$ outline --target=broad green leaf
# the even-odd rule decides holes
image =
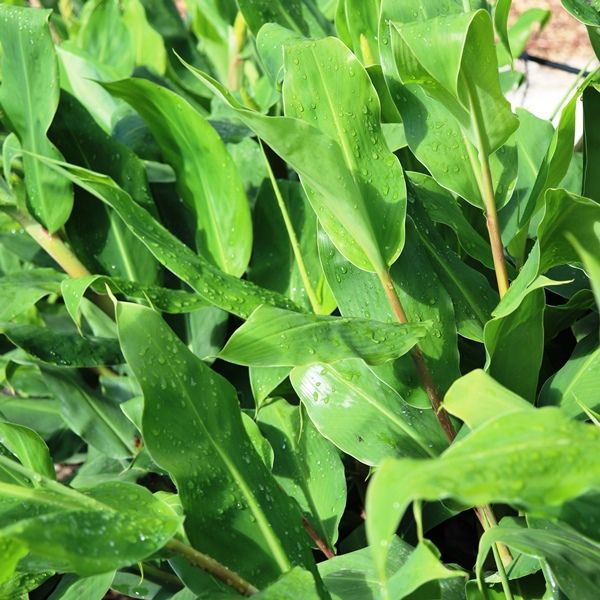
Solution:
[[[600,576],[597,566],[600,559],[600,544],[578,533],[566,525],[538,519],[530,519],[528,528],[503,526],[493,528],[484,533],[480,541],[478,557],[476,566],[478,577],[481,578],[483,563],[493,544],[500,542],[521,553],[538,558],[547,562],[561,590],[570,598],[585,600],[593,600],[597,595],[597,591],[600,584]]]
[[[3,421],[0,421],[0,443],[16,456],[21,463],[27,468],[34,472],[54,480],[55,474],[53,463],[48,448],[42,438],[33,430],[23,426]]]
[[[455,577],[465,577],[466,573],[460,570],[448,569],[440,560],[439,552],[429,541],[425,540],[418,544],[401,568],[389,578],[388,591],[391,597],[401,599],[406,597],[428,582]]]
[[[348,170],[352,172],[362,196],[362,221],[371,226],[376,242],[385,261],[391,265],[398,256],[404,244],[404,218],[406,210],[406,191],[399,160],[389,151],[380,127],[381,113],[379,99],[367,73],[353,54],[338,40],[328,38],[317,42],[291,42],[284,47],[284,70],[283,97],[286,116],[297,118],[317,127],[327,136],[339,144]],[[323,209],[313,197],[311,182],[304,182],[308,197],[315,208],[322,225],[327,230],[323,218]],[[331,239],[337,244],[336,237]]]
[[[409,192],[415,195],[415,202],[410,204],[409,214],[414,224],[412,228],[419,243],[425,252],[427,259],[452,301],[456,318],[456,328],[463,337],[483,342],[485,326],[493,309],[497,305],[498,298],[484,275],[462,261],[458,254],[452,250],[444,240],[421,206],[422,197],[428,194],[421,187],[414,188]],[[398,277],[407,277],[403,274]]]
[[[5,600],[11,600],[14,598],[20,598],[39,587],[42,583],[54,574],[50,571],[39,571],[31,572],[18,570],[7,580],[0,584],[0,599]],[[19,555],[15,555],[10,558],[19,560]],[[0,540],[1,546],[5,540]],[[0,570],[0,579],[2,579],[2,574]],[[24,552],[28,552],[25,547]]]
[[[360,56],[364,65],[369,66],[377,63],[379,59],[378,29],[379,21],[380,0],[339,0],[336,16],[336,28],[340,37],[353,51],[355,55]]]
[[[113,571],[107,573],[85,577],[78,577],[74,575],[67,575],[62,578],[54,591],[48,600],[102,600],[111,587],[115,574]]]
[[[147,20],[145,10],[143,4],[140,0],[126,0],[122,4],[123,11],[122,19],[133,39],[133,43],[135,55],[135,64],[151,67],[157,74],[164,74],[166,68],[167,60],[166,52],[163,40],[160,34],[154,29],[150,25]]]
[[[567,237],[576,250],[582,262],[590,281],[597,307],[600,308],[600,260],[597,254],[590,252],[587,248],[583,247],[579,241],[570,233]],[[600,240],[600,220],[594,224],[594,232],[596,233],[596,237]]]
[[[79,188],[76,192],[76,199],[73,213],[66,226],[69,241],[78,257],[91,272],[123,277],[148,284],[157,283],[159,265],[144,245],[129,230],[119,217],[108,207],[94,201],[87,192]],[[64,155],[67,162],[95,170],[111,177],[138,203],[151,212],[155,211],[154,202],[149,190],[144,164],[131,150],[105,133],[81,104],[67,92],[62,92],[59,110],[50,130],[50,135]],[[90,235],[90,231],[94,231],[96,235]]]
[[[497,64],[492,23],[488,12],[483,10],[470,13],[449,15],[418,22],[413,16],[407,21],[397,22],[392,25],[392,40],[400,80],[406,83],[419,83],[427,93],[444,105],[458,121],[471,143],[487,155],[491,154],[503,145],[517,128],[518,123],[500,89],[497,71]]]
[[[492,319],[485,325],[484,334],[486,353],[486,370],[499,382],[521,396],[533,402],[538,388],[538,380],[544,352],[544,323],[545,295],[543,289],[538,289],[527,295],[515,311],[506,316]]]
[[[563,7],[573,15],[577,19],[583,23],[591,26],[600,27],[600,7],[597,2],[597,0],[561,0]]]
[[[136,52],[132,32],[130,28],[121,17],[121,3],[116,0],[93,0],[85,4],[80,17],[82,23],[75,39],[76,45],[99,63],[110,66],[122,78],[130,75],[135,65]]]
[[[594,123],[597,123],[600,116],[600,87],[592,85],[585,90],[583,94],[584,128],[585,135],[584,140],[584,174],[583,195],[600,203],[600,175],[595,167],[600,160],[600,137]]]
[[[437,459],[424,460],[406,459],[385,461],[379,468],[372,480],[367,493],[367,531],[381,579],[385,579],[385,567],[388,544],[403,514],[411,501],[419,499],[430,500],[453,498],[466,505],[480,505],[493,502],[514,504],[523,509],[543,512],[547,507],[559,505],[586,492],[600,488],[600,430],[588,425],[570,421],[558,409],[547,408],[534,411],[512,412],[485,423],[460,441],[455,443]]]
[[[318,565],[319,571],[328,590],[332,596],[333,600],[363,600],[367,598],[375,600],[383,597],[383,588],[378,579],[371,548],[365,548],[337,556],[330,560],[324,561]],[[390,577],[404,565],[414,549],[399,537],[394,536],[389,546],[388,561],[386,567],[387,573]]]
[[[456,380],[444,397],[444,406],[448,412],[458,417],[468,425],[471,429],[475,429],[499,416],[512,412],[534,410],[532,405],[496,381],[488,374],[482,370],[478,369]]]
[[[333,317],[303,314],[267,306],[258,307],[240,328],[235,331],[219,354],[220,358],[236,364],[267,367],[300,366],[316,363],[333,363],[342,359],[360,358],[368,364],[378,364],[398,357],[410,351],[427,333],[427,324],[409,324],[387,323],[351,317]]]
[[[123,360],[118,344],[115,340],[90,336],[82,337],[76,333],[56,331],[47,327],[41,327],[34,325],[0,323],[0,332],[16,345],[43,362],[63,367],[94,367],[98,366],[122,364]]]
[[[321,36],[329,27],[323,16],[319,12],[313,0],[237,0],[240,10],[251,32],[256,36],[262,26],[269,23],[276,23],[295,32],[307,35],[311,33]]]
[[[126,101],[141,115],[160,147],[165,159],[175,170],[179,193],[196,219],[196,244],[199,252],[222,270],[236,276],[243,275],[249,260],[252,244],[252,231],[249,207],[242,181],[231,157],[216,131],[184,98],[149,81],[134,78],[104,85],[110,92]]]
[[[65,276],[51,269],[35,269],[17,272],[0,278],[0,321],[10,321],[36,304],[41,299],[50,295],[59,293],[61,282]]]
[[[96,293],[105,293],[107,285],[113,293],[121,293],[130,298],[147,301],[159,311],[174,314],[186,313],[196,311],[201,308],[206,308],[209,304],[198,295],[184,290],[169,289],[156,286],[148,286],[118,278],[98,275],[91,275],[73,279],[65,279],[61,284],[61,290],[66,309],[77,326],[81,329],[81,304],[84,298],[84,294],[92,287]]]
[[[420,237],[430,235],[422,232],[408,219],[406,245],[400,257],[391,268],[391,275],[409,322],[431,321],[432,325],[427,336],[418,342],[439,391],[442,395],[459,375],[457,341],[455,317],[451,299],[433,270],[432,265]],[[326,237],[319,236],[320,252],[324,269],[343,316],[364,318],[387,322],[396,322],[391,310],[383,289],[375,275],[361,271],[345,260],[335,249]],[[408,356],[377,367],[373,370],[398,392],[409,404],[430,407],[429,400],[421,389],[412,357]]]
[[[310,303],[292,248],[283,217],[270,182],[265,182],[260,189],[253,212],[255,237],[252,258],[248,275],[250,280],[261,286],[289,296],[294,302],[309,309]],[[300,247],[300,252],[304,262],[308,276],[324,314],[329,314],[335,307],[335,301],[326,280],[318,254],[317,235],[318,221],[299,182],[279,179],[277,183]]]
[[[359,359],[351,359],[330,365],[318,364],[293,369],[290,378],[296,392],[307,410],[309,417],[321,434],[346,453],[367,465],[379,465],[385,458],[406,456],[417,457],[435,456],[446,447],[447,442],[431,410],[422,410],[409,405],[395,390],[380,379]]]
[[[503,241],[507,244],[514,238],[519,229],[525,226],[538,198],[533,194],[538,174],[544,163],[554,133],[551,122],[536,117],[524,109],[517,109],[516,113],[521,124],[515,135],[515,139],[518,152],[518,174],[514,192],[512,197],[505,207],[499,212]]]
[[[513,0],[498,0],[495,5],[493,14],[494,26],[495,31],[499,38],[504,48],[510,57],[511,62],[515,55],[512,53],[508,29],[508,22]]]
[[[446,18],[466,19],[463,0],[453,0],[441,3],[421,0],[417,3],[420,10],[415,10],[413,4],[404,5],[393,0],[383,0],[379,33],[382,68],[392,97],[401,113],[408,145],[420,162],[424,164],[440,185],[458,194],[474,205],[483,207],[483,200],[478,183],[480,172],[476,149],[465,135],[458,120],[446,106],[426,93],[419,82],[408,82],[401,77],[397,68],[390,23],[405,23],[415,27],[427,27],[428,20],[435,19],[440,22]],[[497,207],[503,205],[509,200],[517,173],[517,158],[515,145],[507,144],[489,156]],[[492,60],[493,46],[490,50],[489,38],[486,43],[485,55]],[[491,67],[483,72],[487,78],[497,77]],[[444,35],[436,45],[446,47]],[[430,41],[431,37],[427,31],[423,38]],[[497,83],[489,81],[490,85],[495,88]]]
[[[127,105],[122,101],[113,97],[103,88],[99,82],[119,79],[118,75],[111,70],[110,66],[101,64],[73,44],[67,41],[56,48],[59,63],[61,88],[77,98],[85,107],[100,127],[107,133],[112,132],[113,127],[127,109]]]
[[[387,150],[379,125],[379,102],[368,76],[361,64],[338,40],[328,38],[319,42],[300,42],[286,47],[286,88],[291,96],[286,112],[292,111],[296,117],[267,117],[243,107],[223,86],[207,75],[188,67],[202,81],[222,100],[234,110],[241,120],[297,171],[321,225],[347,259],[361,268],[373,272],[382,270],[398,256],[404,241],[405,186],[398,160]],[[334,72],[337,65],[336,80],[342,77],[355,92],[342,97],[336,113],[329,69]],[[308,77],[305,68],[316,74],[314,86],[307,86],[303,76]],[[309,114],[315,111],[320,129],[315,127]],[[326,68],[319,66],[319,61],[330,59]],[[328,101],[317,103],[317,94]],[[356,142],[352,141],[352,131],[356,131]],[[339,110],[346,114],[343,119],[339,117]]]
[[[149,491],[137,485],[113,482],[100,485],[81,493],[57,484],[40,488],[28,488],[0,483],[0,507],[4,509],[12,505],[24,507],[7,513],[0,510],[0,539],[21,543],[35,556],[44,559],[61,570],[72,571],[84,576],[96,575],[140,561],[157,551],[174,535],[181,521],[167,505],[153,497]],[[2,561],[9,557],[0,546]]]
[[[600,376],[600,351],[597,334],[592,333],[579,342],[566,364],[545,382],[539,395],[538,404],[543,405],[557,405],[570,417],[585,417],[583,407],[596,411],[600,408],[600,384],[598,380]]]
[[[338,452],[330,442],[323,438],[308,419],[304,418],[299,407],[292,406],[285,399],[277,399],[261,408],[258,413],[258,424],[263,434],[270,443],[274,451],[275,459],[273,467],[273,474],[288,495],[297,501],[310,524],[332,549],[338,538],[338,527],[346,506],[346,485],[344,468]]]
[[[257,600],[297,600],[301,598],[304,600],[317,600],[322,597],[315,583],[315,579],[311,573],[298,567],[296,567],[284,574],[275,582],[263,590],[254,595]]]
[[[600,238],[596,225],[600,219],[600,205],[586,198],[572,194],[564,190],[554,189],[546,192],[544,213],[537,231],[537,241],[519,275],[512,283],[507,293],[494,311],[494,317],[503,317],[516,310],[528,293],[539,287],[538,276],[557,266],[572,263],[577,263],[580,259],[570,240],[575,239],[591,254],[600,254]]]
[[[65,428],[65,424],[62,418],[59,403],[53,399],[13,397],[8,396],[0,398],[0,412],[12,423],[22,425],[34,430],[44,438],[46,438]]]
[[[484,239],[467,219],[459,203],[448,191],[443,189],[432,177],[421,173],[413,172],[408,172],[407,176],[410,183],[410,189],[423,207],[432,221],[446,225],[454,231],[464,251],[488,268],[493,269],[493,261],[488,241]]]
[[[48,139],[46,134],[58,106],[59,96],[57,60],[48,24],[50,11],[34,10],[4,5],[0,6],[0,34],[2,49],[2,84],[0,88],[0,103],[11,128],[17,135],[24,151],[46,156],[55,159],[61,159],[61,155]],[[28,206],[34,216],[52,233],[59,229],[67,221],[74,201],[71,185],[66,179],[26,152],[23,157]]]
[[[116,458],[130,458],[134,453],[134,427],[120,410],[118,406],[103,398],[86,386],[80,379],[66,371],[55,369],[44,369],[44,379],[51,393],[60,403],[62,417],[67,425],[84,440],[108,456]]]
[[[143,208],[135,203],[128,194],[121,189],[108,177],[70,165],[53,163],[55,167],[93,195],[113,208],[130,229],[148,248],[157,259],[161,263],[191,287],[207,302],[246,319],[254,309],[263,304],[269,304],[292,310],[298,309],[290,300],[283,296],[221,272],[205,259],[197,255],[160,224]]]
[[[144,392],[143,437],[152,458],[170,473],[176,483],[186,516],[185,527],[192,544],[246,577],[259,586],[269,583],[296,564],[314,569],[298,510],[280,488],[259,458],[243,427],[235,389],[190,352],[164,322],[158,313],[138,305],[119,303],[117,307],[117,322],[123,351]],[[252,553],[239,553],[240,547],[247,545],[249,539],[253,540]]]

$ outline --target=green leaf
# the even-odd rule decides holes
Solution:
[[[253,212],[255,237],[251,264],[248,275],[249,279],[261,286],[286,295],[299,305],[309,309],[310,304],[286,229],[284,220],[271,184],[266,181],[260,189]],[[277,183],[300,247],[300,252],[304,262],[308,276],[322,308],[322,314],[329,314],[335,307],[335,301],[325,278],[318,253],[317,237],[318,221],[299,182],[279,179]]]
[[[431,410],[422,410],[409,405],[395,390],[380,379],[359,359],[339,361],[333,365],[317,364],[293,369],[290,378],[295,390],[319,432],[347,454],[368,465],[379,465],[385,458],[406,456],[417,457],[434,456],[444,449],[447,443]]]
[[[340,0],[338,4],[336,16],[336,28],[340,37],[353,51],[355,55],[360,56],[364,65],[369,66],[378,62],[379,48],[378,35],[380,0],[373,0],[366,2],[362,0]]]
[[[115,0],[93,0],[85,5],[81,15],[81,25],[75,40],[78,47],[83,50],[101,64],[108,65],[122,77],[130,75],[135,65],[136,54],[132,32],[121,17],[121,4]]]
[[[74,575],[67,575],[63,577],[54,591],[48,600],[102,600],[110,588],[116,573],[112,572],[86,577],[78,577]]]
[[[422,540],[417,546],[400,569],[389,578],[388,587],[391,597],[401,599],[406,597],[428,582],[455,577],[467,577],[465,571],[449,569],[440,561],[440,554],[430,541]]]
[[[494,312],[494,317],[503,317],[516,310],[527,294],[539,287],[538,276],[557,266],[579,262],[579,257],[570,240],[575,239],[592,254],[600,254],[600,236],[594,226],[600,218],[600,205],[590,200],[559,189],[547,191],[545,195],[545,210],[540,224],[537,230],[537,241],[518,277],[512,283],[508,291]]]
[[[116,405],[99,396],[85,385],[83,381],[67,371],[44,368],[44,379],[50,391],[60,403],[62,416],[67,425],[84,440],[108,456],[116,458],[130,458],[134,453],[134,427]]]
[[[600,159],[600,137],[593,123],[596,122],[600,115],[600,87],[596,85],[588,87],[583,94],[584,128],[584,172],[583,195],[600,203],[600,175],[594,167]]]
[[[484,561],[493,544],[500,542],[521,553],[538,558],[547,562],[561,590],[570,598],[577,598],[583,600],[593,600],[597,595],[600,578],[597,566],[600,559],[600,544],[578,533],[566,525],[538,519],[530,519],[528,528],[503,526],[493,528],[484,533],[480,541],[476,570],[480,579]]]
[[[272,581],[295,564],[314,569],[299,514],[291,501],[283,492],[259,458],[243,427],[235,390],[225,379],[213,372],[178,340],[158,314],[147,308],[120,302],[117,306],[117,322],[123,351],[144,392],[143,436],[147,448],[157,464],[168,471],[176,482],[186,517],[186,531],[193,545],[261,586]],[[239,548],[249,540],[253,540],[252,553],[240,553]],[[176,402],[175,411],[171,401]]]
[[[252,311],[262,304],[269,304],[292,310],[297,308],[289,299],[222,272],[203,258],[197,255],[160,224],[143,208],[135,203],[128,194],[121,189],[109,178],[87,170],[63,163],[53,165],[93,195],[113,208],[130,229],[148,248],[160,262],[196,291],[208,303],[246,319]]]
[[[295,32],[307,35],[311,32],[321,36],[328,27],[323,16],[319,14],[312,0],[238,0],[238,6],[251,32],[256,36],[263,25],[271,23],[276,23]]]
[[[443,189],[432,177],[421,173],[413,172],[406,172],[410,183],[410,189],[423,207],[432,221],[446,225],[454,231],[463,250],[472,257],[488,268],[493,269],[493,261],[488,241],[483,238],[467,219],[459,203],[448,191]]]
[[[321,596],[315,583],[314,577],[309,572],[298,567],[296,567],[284,574],[275,582],[260,592],[254,595],[257,600],[296,600],[301,597],[304,600],[318,600]]]
[[[387,323],[356,318],[333,317],[303,314],[267,306],[258,307],[240,328],[235,331],[219,354],[220,358],[236,364],[256,366],[301,366],[313,363],[332,363],[343,359],[360,358],[368,364],[378,364],[405,354],[411,350],[427,332],[427,324],[409,324]]]
[[[21,543],[36,557],[42,558],[61,570],[72,571],[84,576],[96,575],[140,561],[157,551],[173,536],[180,524],[180,519],[167,505],[153,497],[147,489],[131,484],[112,482],[100,485],[81,493],[57,484],[50,486],[46,483],[43,488],[29,488],[0,483],[0,506],[4,509],[10,506],[26,505],[26,508],[6,512],[0,511],[0,535],[1,539]],[[1,561],[7,559],[4,548],[0,548]]]
[[[432,325],[426,337],[419,341],[419,345],[426,358],[428,366],[440,393],[444,393],[459,374],[455,316],[450,297],[433,270],[424,246],[419,238],[423,235],[409,218],[405,248],[400,257],[391,268],[390,273],[409,322],[431,321]],[[340,255],[325,236],[320,236],[319,241],[323,266],[343,316],[364,318],[387,322],[396,322],[382,287],[375,275],[357,269]],[[417,373],[412,358],[408,356],[372,369],[385,381],[395,389],[409,404],[430,407],[429,400],[421,390]]]
[[[17,134],[23,150],[55,159],[61,159],[61,155],[47,138],[46,134],[58,106],[59,97],[57,61],[48,24],[50,11],[39,11],[5,5],[0,6],[0,33],[2,48],[2,85],[0,89],[0,103],[12,130]],[[52,233],[64,225],[71,211],[73,200],[71,185],[66,179],[29,154],[23,155],[28,206],[34,216]]]
[[[25,594],[38,588],[42,583],[54,574],[50,571],[39,571],[31,572],[17,571],[7,580],[0,584],[0,600],[10,600],[14,598],[21,598]],[[0,540],[0,545],[6,542],[6,540]],[[14,558],[19,559],[18,555],[10,557]],[[2,575],[0,571],[0,579],[2,579]],[[25,547],[24,552],[28,552]]]
[[[337,40],[329,38],[316,42],[299,42],[285,47],[286,76],[284,96],[292,96],[285,113],[293,112],[294,117],[268,117],[242,107],[224,87],[209,76],[188,66],[197,77],[237,113],[240,119],[298,172],[320,223],[345,257],[360,268],[374,272],[382,270],[398,256],[404,241],[405,186],[399,162],[387,149],[379,124],[380,108],[376,93],[365,70],[355,57]],[[330,89],[329,68],[334,72],[337,66],[336,80],[341,77],[354,92],[333,101],[334,90]],[[303,77],[308,75],[304,68],[309,70],[316,87],[307,86]],[[320,129],[312,125],[314,111]],[[327,100],[317,104],[317,94]],[[327,68],[318,66],[326,59]],[[356,131],[356,142],[351,132]]]
[[[94,201],[85,190],[77,189],[73,213],[66,226],[69,241],[80,260],[93,272],[100,272],[150,284],[157,283],[159,265],[144,245],[129,230],[119,217],[108,207]],[[64,154],[66,161],[101,172],[111,177],[140,204],[151,212],[155,211],[154,203],[148,185],[144,164],[131,150],[105,133],[83,106],[70,94],[62,92],[59,110],[50,130],[50,135]],[[88,235],[91,230],[96,231],[95,235]]]
[[[573,418],[585,418],[583,407],[596,411],[600,410],[600,385],[598,379],[600,375],[600,351],[597,334],[591,333],[579,342],[566,364],[545,382],[539,395],[538,404],[559,406],[566,414]]]
[[[499,416],[512,412],[533,410],[533,405],[529,403],[496,381],[488,374],[482,370],[477,369],[455,381],[444,397],[444,406],[448,412],[458,417],[468,425],[471,429],[475,429]],[[480,401],[483,396],[485,402]]]
[[[50,295],[59,293],[61,281],[65,279],[63,275],[51,269],[34,269],[16,272],[0,278],[0,297],[2,301],[0,305],[0,321],[10,321],[36,304],[41,299]]]
[[[76,333],[62,332],[45,327],[41,327],[33,325],[0,323],[0,332],[16,345],[43,362],[63,367],[91,367],[122,364],[123,360],[117,341],[110,339],[91,336],[82,337]]]
[[[539,374],[544,352],[544,324],[545,294],[541,288],[527,295],[523,301],[515,311],[504,317],[492,319],[485,325],[484,334],[486,353],[486,370],[501,384],[523,397],[533,402],[537,392]]]
[[[418,82],[426,92],[445,106],[456,118],[473,145],[478,146],[488,155],[500,148],[517,128],[518,123],[500,89],[492,23],[488,12],[483,10],[470,13],[448,15],[418,22],[412,15],[408,21],[397,22],[392,25],[392,39],[400,79],[406,83]]]
[[[39,435],[33,430],[23,426],[12,423],[0,421],[0,443],[16,456],[21,463],[27,468],[34,472],[54,480],[55,476],[54,466],[47,445]]]
[[[427,30],[429,20],[435,20],[440,24],[446,19],[468,19],[468,15],[463,15],[464,5],[461,0],[443,3],[424,1],[418,1],[419,10],[414,10],[413,6],[404,6],[392,0],[382,0],[380,31],[380,44],[382,67],[390,92],[402,116],[407,141],[410,148],[420,162],[424,164],[439,184],[463,197],[469,202],[482,208],[484,204],[479,187],[480,169],[475,148],[466,136],[456,115],[450,110],[455,104],[455,99],[447,98],[447,105],[425,92],[420,81],[409,81],[400,76],[396,63],[393,40],[394,27],[390,28],[390,23],[403,23],[415,29],[421,28]],[[517,153],[513,144],[509,143],[490,155],[490,165],[497,206],[505,205],[511,195],[517,172]],[[506,104],[498,94],[496,72],[490,67],[482,70],[482,79],[494,92],[494,99],[506,108]],[[495,62],[493,40],[488,36],[483,42],[483,53],[490,61]],[[436,46],[446,48],[445,33],[439,36]],[[515,120],[511,117],[505,126],[516,127]],[[426,41],[432,39],[428,30],[423,36]],[[459,111],[465,117],[465,111],[462,107]],[[482,29],[491,29],[490,23]],[[496,122],[502,128],[502,120]],[[462,65],[460,61],[454,67]],[[486,18],[478,17],[479,21]]]
[[[309,420],[304,418],[300,408],[290,405],[285,399],[277,399],[261,408],[258,413],[258,424],[262,432],[273,448],[275,455],[273,474],[286,493],[297,501],[310,524],[332,549],[338,538],[338,527],[346,506],[346,486],[344,468],[338,452],[331,443],[322,437]]]
[[[412,459],[388,460],[381,465],[373,478],[367,494],[367,530],[369,542],[372,546],[381,580],[385,579],[385,564],[389,541],[409,503],[415,499],[433,500],[453,498],[466,505],[479,505],[494,502],[515,504],[521,509],[543,511],[600,486],[600,431],[592,426],[570,421],[557,409],[547,408],[534,411],[511,412],[485,423],[460,441],[455,443],[439,458],[425,461]]]
[[[329,592],[334,600],[363,600],[367,598],[382,598],[384,592],[383,587],[379,581],[373,558],[372,551],[369,547],[337,556],[318,565],[319,571]],[[387,576],[392,576],[404,565],[414,549],[400,538],[395,535],[391,540],[386,568]]]
[[[142,117],[159,145],[165,159],[175,170],[179,193],[196,219],[196,242],[199,252],[222,270],[236,276],[243,275],[249,260],[252,244],[252,231],[249,207],[243,184],[232,158],[215,130],[186,100],[167,89],[142,79],[130,79],[103,85],[107,90],[129,103]]]
[[[140,0],[125,0],[122,5],[123,9],[122,19],[130,33],[133,39],[136,65],[142,65],[150,67],[158,74],[164,74],[167,63],[166,51],[162,37],[147,21],[146,14],[143,4]]]

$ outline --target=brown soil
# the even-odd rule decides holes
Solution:
[[[533,35],[527,50],[532,54],[560,62],[573,63],[579,66],[594,56],[587,34],[586,28],[562,7],[560,0],[513,0],[513,19],[527,9],[537,7],[550,9],[553,13],[550,21],[544,30],[537,36]]]

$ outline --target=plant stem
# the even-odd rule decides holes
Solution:
[[[484,136],[483,118],[477,95],[473,90],[471,83],[467,80],[467,88],[470,102],[472,126],[476,133],[477,143],[477,149],[479,157],[480,176],[476,177],[484,204],[486,213],[486,220],[493,259],[499,294],[501,298],[506,294],[509,284],[504,253],[496,207],[495,194],[489,160],[489,151],[488,144]]]
[[[456,433],[447,413],[442,407],[439,395],[428,368],[423,354],[421,349],[417,344],[411,353],[420,379],[429,399],[434,412],[443,431],[450,442],[454,440]],[[383,287],[391,308],[395,316],[399,323],[404,324],[408,322],[406,315],[388,270],[384,270],[377,274]]]
[[[500,579],[502,587],[506,600],[513,600],[513,596],[511,591],[509,582],[504,566],[503,561],[501,560],[499,551],[500,547],[505,547],[498,544],[492,544],[492,550]]]
[[[412,354],[420,379],[429,398],[434,412],[450,444],[455,439],[456,433],[448,415],[442,406],[440,398],[427,366],[422,351],[418,345],[413,349]],[[397,320],[403,324],[408,322],[406,315],[388,270],[385,270],[378,274],[391,308]],[[486,530],[497,524],[492,508],[488,505],[474,509],[482,527]],[[512,556],[504,545],[498,544],[498,553],[502,557],[500,569],[512,562]]]
[[[265,151],[261,140],[259,142],[264,159],[266,167],[275,195],[279,208],[283,218],[294,256],[303,284],[311,305],[312,309],[315,314],[321,314],[321,308],[320,303],[312,286],[301,251],[299,242],[294,229],[284,200]]]
[[[171,539],[165,547],[174,553],[186,559],[189,563],[202,569],[245,596],[250,596],[258,592],[258,589],[245,580],[236,573],[209,556],[196,550],[190,546],[175,539]]]
[[[90,275],[90,273],[68,246],[57,235],[49,233],[45,228],[29,215],[12,207],[2,207],[2,210],[18,223],[23,229],[63,270],[70,278],[78,278]],[[109,316],[114,317],[114,306],[108,297],[100,295],[93,294],[93,302]]]
[[[315,543],[318,548],[328,560],[334,558],[335,554],[333,552],[326,543],[319,535],[307,519],[304,517],[302,518],[303,524],[305,530],[311,538]]]

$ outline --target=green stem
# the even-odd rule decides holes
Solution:
[[[158,582],[174,588],[183,588],[184,586],[180,579],[174,574],[167,572],[148,563],[143,563],[140,565],[135,566],[143,580],[147,574],[152,579]]]
[[[303,284],[311,305],[313,312],[317,314],[322,313],[320,303],[312,286],[300,248],[300,245],[279,187],[261,141],[259,142],[264,159],[266,167],[275,195],[280,211],[282,215],[296,262]]]
[[[186,559],[189,563],[202,569],[232,588],[244,596],[250,596],[258,592],[258,589],[245,580],[236,573],[209,556],[198,551],[190,546],[172,538],[165,547],[174,553]]]
[[[78,258],[59,236],[49,233],[45,228],[29,215],[12,207],[2,207],[2,210],[18,223],[23,229],[64,271],[70,278],[79,278],[91,274]],[[109,297],[93,294],[93,302],[107,314],[112,317],[114,316],[114,307]]]
[[[492,544],[492,550],[503,590],[506,600],[513,600],[513,596],[510,587],[509,581],[502,561],[500,557],[498,546],[497,544]]]
[[[495,195],[489,160],[489,150],[487,142],[484,137],[483,124],[483,118],[477,95],[473,90],[471,82],[467,81],[467,88],[470,102],[472,125],[475,131],[477,140],[477,149],[479,157],[480,177],[476,177],[484,204],[486,212],[486,219],[493,259],[499,294],[501,298],[506,294],[509,284],[507,271],[496,206]]]

